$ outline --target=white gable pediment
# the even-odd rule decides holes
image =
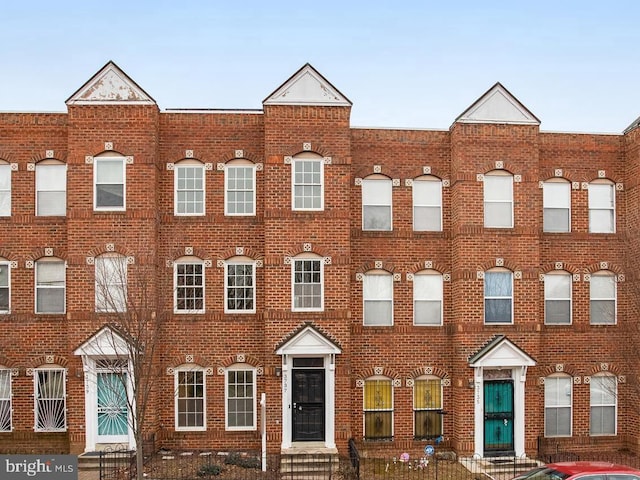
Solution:
[[[525,352],[506,338],[505,336],[494,343],[489,345],[486,349],[472,358],[470,362],[470,367],[510,367],[535,366],[536,362]]]
[[[320,354],[324,355],[329,354],[340,354],[341,350],[338,346],[310,325],[305,327],[276,350],[276,354],[281,355],[295,355]]]
[[[151,105],[157,103],[153,99],[113,62],[109,62],[66,101],[67,105],[96,104],[147,104]]]
[[[306,64],[282,85],[262,102],[266,105],[309,105],[332,106],[350,106],[351,102],[317,71],[310,64]]]
[[[520,124],[539,125],[540,121],[505,88],[499,83],[497,83],[482,96],[470,107],[457,118],[455,122],[468,123],[503,123]]]
[[[106,325],[74,351],[74,354],[80,356],[102,356],[106,357],[113,356],[129,356],[129,346],[125,339],[112,329]]]

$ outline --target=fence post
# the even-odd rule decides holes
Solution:
[[[267,444],[266,421],[266,393],[262,393],[260,402],[261,408],[261,422],[262,444],[261,461],[262,471],[266,473],[267,467]]]

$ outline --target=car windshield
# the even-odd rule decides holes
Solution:
[[[547,467],[541,467],[532,470],[524,474],[514,478],[513,480],[563,480],[570,476],[569,474],[561,472],[555,469]]]

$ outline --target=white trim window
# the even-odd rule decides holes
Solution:
[[[442,183],[441,179],[431,176],[422,176],[414,180],[412,189],[413,203],[413,227],[414,231],[442,231]]]
[[[232,216],[255,216],[256,212],[256,169],[255,164],[247,160],[238,159],[228,162],[225,166],[225,215]]]
[[[484,273],[484,324],[513,324],[513,275],[511,271],[505,269],[497,268]]]
[[[35,432],[59,432],[66,431],[66,370],[58,367],[51,367],[47,368],[38,368],[34,370],[34,392]]]
[[[12,383],[11,369],[0,367],[0,432],[8,432],[12,431],[12,388],[11,381]]]
[[[174,262],[174,313],[205,313],[205,273],[204,264],[200,259],[194,258],[184,258]]]
[[[424,375],[414,380],[413,395],[414,425],[414,438],[421,440],[437,438],[443,434],[443,403],[442,380],[436,376]]]
[[[373,175],[362,180],[362,229],[368,231],[392,231],[392,180],[382,175]]]
[[[543,182],[543,231],[553,233],[566,233],[571,231],[571,183],[563,179],[552,179]]]
[[[514,224],[513,203],[513,175],[505,171],[499,170],[495,170],[484,175],[484,226],[487,228],[513,228]]]
[[[67,165],[54,160],[44,160],[36,165],[36,216],[66,216],[66,211]]]
[[[0,217],[5,216],[11,216],[11,165],[0,160]]]
[[[302,153],[293,158],[292,165],[292,210],[313,210],[318,211],[324,209],[324,163],[322,158],[312,153]]]
[[[544,389],[545,413],[545,437],[558,437],[571,436],[572,432],[572,394],[573,378],[565,374],[555,374],[545,378]]]
[[[127,308],[127,262],[126,257],[118,254],[105,254],[95,258],[95,290],[96,312],[125,312]]]
[[[227,430],[256,430],[257,421],[256,400],[256,373],[255,368],[245,364],[238,364],[227,369],[225,373],[225,426]]]
[[[59,259],[43,258],[35,262],[35,277],[36,281],[35,296],[35,313],[44,314],[60,314],[65,313],[66,283],[66,265],[64,261]]]
[[[248,259],[237,258],[225,262],[225,288],[224,293],[225,309],[225,313],[256,313],[256,288],[255,261]]]
[[[616,229],[615,208],[615,186],[609,180],[597,180],[590,183],[588,187],[589,217],[589,232],[594,233],[615,233]]]
[[[572,277],[567,271],[553,271],[544,275],[545,315],[545,324],[552,325],[568,325],[572,323]]]
[[[606,373],[599,373],[592,376],[590,380],[590,435],[594,436],[601,435],[615,435],[617,431],[617,378],[613,375]]]
[[[590,275],[590,323],[593,325],[612,325],[616,324],[617,298],[617,288],[615,275],[609,271],[601,270]]]
[[[10,313],[11,307],[11,279],[10,262],[5,260],[0,257],[0,313]]]
[[[175,427],[176,431],[202,431],[206,430],[206,378],[204,370],[200,369],[190,369],[180,368],[175,371],[175,389],[176,393],[175,400]]]
[[[366,273],[363,278],[363,324],[366,326],[393,326],[393,275],[386,271],[378,270],[373,270]]]
[[[323,268],[324,264],[323,259],[316,256],[306,256],[306,255],[292,259],[292,311],[322,311],[324,306],[323,291]]]
[[[204,165],[196,160],[184,160],[174,165],[174,214],[177,216],[201,216],[205,214],[205,172]]]
[[[432,270],[425,270],[414,274],[413,281],[414,313],[414,325],[427,326],[440,326],[443,322],[443,277],[439,272]]]
[[[394,414],[394,396],[392,379],[381,376],[375,376],[366,379],[364,383],[363,396],[364,430],[364,438],[367,440],[393,440],[394,431],[394,424],[393,420]]]
[[[94,158],[94,210],[103,211],[125,211],[126,187],[126,163],[124,157],[117,155],[105,155]]]

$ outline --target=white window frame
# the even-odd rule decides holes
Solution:
[[[545,314],[544,321],[546,325],[572,325],[572,275],[566,271],[560,270],[546,273],[544,276],[544,298]],[[567,321],[559,322],[551,322],[548,318],[548,304],[551,302],[569,302],[569,317]],[[557,279],[560,278],[568,283],[568,297],[560,296],[555,296],[551,290],[553,287],[551,284],[552,279]]]
[[[205,370],[201,368],[194,368],[180,367],[175,370],[174,379],[175,399],[174,403],[175,421],[175,431],[207,431],[207,425],[206,376]],[[189,412],[180,412],[180,400],[202,401],[202,425],[186,426],[180,425],[180,417],[181,413],[191,413]],[[202,396],[187,396],[181,397],[181,375],[190,374],[201,375],[202,383],[200,384],[193,382],[185,386],[188,388],[196,388],[200,385],[202,392]]]
[[[196,160],[184,160],[174,164],[174,216],[204,216],[206,213],[206,172],[203,164]],[[182,189],[179,188],[180,174],[188,170],[199,171],[201,176],[202,188],[200,189],[195,188],[191,189],[186,188]],[[179,196],[179,192],[191,192],[195,193],[202,192],[201,211],[187,212],[180,212],[180,205],[190,205],[188,204],[198,205],[200,202],[184,200],[186,201],[180,201]]]
[[[381,174],[376,174],[363,179],[361,187],[362,192],[362,231],[393,231],[393,184],[391,179]],[[389,223],[388,228],[367,228],[366,224],[368,216],[366,215],[367,207],[388,207],[388,221]],[[382,187],[385,191],[385,193],[372,191],[374,184],[376,189]]]
[[[300,255],[291,259],[291,307],[293,312],[318,311],[324,311],[324,263],[323,258],[316,255]],[[296,306],[296,298],[308,298],[308,296],[302,295],[296,295],[296,287],[313,286],[319,284],[320,288],[320,305],[317,307],[302,307]],[[311,282],[296,282],[296,268],[300,263],[304,263],[309,262],[317,263],[319,267],[319,282],[309,281]],[[308,272],[304,270],[300,273],[304,276],[310,275],[315,276],[315,271]]]
[[[615,185],[608,180],[602,179],[592,181],[588,186],[589,214],[589,233],[616,233],[616,192]],[[599,212],[608,212],[610,216],[611,224],[610,228],[602,229],[596,227],[592,217]],[[598,193],[606,189],[611,193],[611,204],[605,204],[602,198],[599,198]]]
[[[36,314],[62,314],[66,313],[66,263],[64,260],[57,258],[41,258],[35,262],[35,288],[34,309]],[[38,299],[41,292],[43,293],[47,290],[62,290],[63,296],[63,306],[62,311],[45,311],[39,310],[38,306],[39,304]],[[39,278],[39,271],[43,264],[55,264],[62,269],[64,276],[62,285],[49,285],[41,282]]]
[[[107,154],[95,157],[93,162],[94,168],[93,186],[94,190],[94,211],[126,211],[126,160],[123,156]],[[122,206],[102,206],[98,205],[98,185],[103,185],[122,185]],[[99,165],[104,162],[120,162],[122,170],[122,183],[103,182],[99,182],[98,173]]]
[[[601,270],[591,274],[590,279],[590,325],[617,325],[617,285],[616,276],[613,272],[606,270]],[[611,322],[594,321],[594,315],[593,302],[604,301],[613,302],[613,318]],[[595,286],[600,278],[609,278],[613,284],[613,297],[606,296],[602,296],[597,292],[593,291],[597,288]]]
[[[0,314],[6,314],[11,312],[11,263],[4,259],[0,258],[0,266],[6,267],[7,273],[7,285],[0,285],[0,289],[6,289],[7,293],[7,309],[0,308]]]
[[[246,364],[235,364],[225,369],[225,430],[230,431],[255,431],[257,428],[257,373],[256,368]],[[252,425],[236,426],[230,426],[229,419],[230,414],[235,412],[231,412],[229,406],[230,401],[236,399],[252,399]],[[251,384],[252,388],[252,396],[244,396],[230,397],[229,392],[230,383],[229,380],[229,372],[252,372],[252,380]],[[249,385],[246,381],[243,385]]]
[[[174,262],[173,270],[174,276],[174,313],[179,314],[201,314],[205,313],[206,305],[206,280],[204,263],[201,259],[194,257],[184,257]],[[202,293],[202,308],[196,308],[192,309],[186,308],[183,309],[179,308],[179,290],[182,288],[191,288],[195,289],[200,288]],[[179,275],[178,270],[184,266],[199,266],[201,271],[201,286],[193,285],[179,285]],[[197,299],[185,297],[182,301],[192,301]],[[181,275],[189,275],[184,273]]]
[[[483,178],[484,214],[484,228],[514,228],[514,178],[512,174],[503,170],[495,170],[485,174]],[[500,215],[494,215],[489,213],[488,205],[500,205],[502,204],[509,206],[510,212],[510,218],[509,218],[497,223],[496,219],[501,219]],[[509,179],[509,192],[500,192],[500,182],[506,184]],[[506,195],[500,195],[501,193]]]
[[[242,159],[237,159],[228,162],[225,166],[225,192],[224,207],[226,216],[256,216],[256,167],[254,163],[248,160]],[[251,188],[231,188],[230,183],[231,183],[230,172],[236,170],[251,170]],[[231,212],[230,203],[231,199],[230,198],[232,192],[241,192],[250,193],[250,203],[244,202],[234,202],[236,204],[251,205],[251,211],[239,212]]]
[[[13,430],[12,417],[12,372],[10,368],[0,367],[0,432],[10,432]],[[2,382],[6,382],[3,387]]]
[[[11,182],[12,178],[12,174],[11,165],[0,160],[0,217],[11,216],[12,202],[12,186]],[[5,209],[2,209],[2,195],[7,195],[8,201]],[[6,176],[7,180],[8,188],[2,189],[2,182],[1,180],[2,176]]]
[[[512,325],[514,322],[514,291],[513,272],[504,268],[495,268],[484,272],[484,325]],[[510,321],[506,322],[502,321],[498,322],[487,322],[487,301],[492,300],[506,300],[507,298],[510,302],[510,310],[511,316]],[[501,274],[507,272],[510,276],[510,287],[511,295],[487,295],[487,276],[494,274]]]
[[[95,270],[95,304],[96,312],[109,313],[125,312],[127,308],[127,287],[128,277],[127,258],[119,254],[104,254],[95,258],[94,262]],[[104,264],[106,261],[112,264],[114,273],[111,279],[102,279],[103,272],[106,272]],[[101,291],[108,292],[109,298],[101,299]]]
[[[393,326],[394,322],[394,283],[393,276],[391,273],[384,270],[371,270],[364,274],[363,279],[363,325],[375,327],[382,326]],[[380,324],[375,324],[367,323],[366,313],[367,309],[367,302],[384,302],[390,304],[390,318],[388,323]],[[379,296],[379,297],[373,295],[373,293],[368,290],[374,286],[368,286],[368,279],[374,276],[379,277],[384,276],[390,284],[390,289],[391,293],[390,297]]]
[[[252,259],[235,258],[226,261],[225,264],[224,308],[225,313],[234,314],[252,314],[256,312],[256,262]],[[251,300],[254,308],[248,309],[231,309],[228,304],[229,300],[229,290],[235,288],[246,290],[251,288],[252,292]],[[229,267],[243,266],[251,266],[251,285],[249,288],[245,285],[239,287],[230,285]],[[246,297],[242,300],[245,300],[249,297]]]
[[[543,231],[547,233],[567,233],[571,232],[571,192],[572,190],[571,183],[564,179],[556,178],[543,182]],[[566,211],[567,219],[567,228],[558,228],[551,224],[551,221],[547,222],[546,217],[546,211],[559,210]]]
[[[65,432],[67,428],[66,387],[66,369],[59,367],[52,366],[44,368],[43,367],[34,369],[33,373],[34,383],[34,430],[37,432]],[[64,425],[60,427],[55,428],[39,427],[39,420],[41,412],[40,404],[40,400],[49,400],[58,402],[62,402],[62,406],[57,406],[56,409],[60,409],[63,413],[63,417]],[[55,372],[62,375],[62,388],[63,390],[61,396],[58,396],[44,399],[40,397],[40,392],[39,383],[40,374],[45,372]]]
[[[589,419],[590,431],[590,436],[612,436],[617,435],[618,404],[617,400],[618,394],[618,386],[617,377],[608,373],[598,373],[590,377],[590,415]],[[614,419],[613,431],[598,431],[594,432],[594,409],[598,408],[603,410],[613,408]],[[597,392],[595,390],[598,384],[602,392],[608,389],[613,390],[609,392],[611,400],[607,402],[605,396],[601,394],[600,398],[594,398]],[[607,382],[612,385],[606,385]]]
[[[544,389],[544,437],[572,437],[573,405],[573,378],[565,374],[554,374],[545,378]],[[548,431],[547,417],[550,411],[556,412],[569,409],[569,431],[565,433],[558,433],[557,424],[555,432]],[[568,402],[562,403],[562,395],[568,398]]]
[[[363,389],[363,438],[368,441],[375,441],[379,440],[381,441],[394,439],[395,430],[395,413],[394,409],[395,397],[395,393],[392,379],[388,377],[380,375],[376,375],[365,379]],[[367,423],[366,418],[369,412],[391,412],[391,437],[377,437],[367,436],[367,429],[366,427]],[[367,408],[367,385],[373,382],[383,382],[389,385],[391,396],[391,405],[387,408]]]
[[[291,188],[292,210],[297,211],[320,211],[324,210],[324,162],[323,158],[309,152],[296,155],[292,160],[291,171]],[[296,178],[297,168],[308,163],[319,165],[319,183],[315,182],[308,182],[304,181],[298,182]],[[319,187],[320,191],[319,200],[320,205],[317,207],[296,206],[296,199],[301,199],[304,205],[304,199],[311,198],[313,203],[318,196],[314,195],[308,196],[304,195],[297,195],[296,191],[298,187],[303,189],[306,187]],[[304,176],[305,172],[300,173]]]
[[[444,288],[443,277],[441,273],[434,270],[423,270],[414,274],[413,279],[413,324],[416,326],[443,326],[443,293]],[[417,309],[418,302],[426,302],[433,303],[437,302],[439,305],[440,314],[437,322],[420,322],[417,316],[418,308]],[[439,284],[434,291],[433,285],[420,285],[424,281],[429,284],[433,281]]]
[[[36,181],[36,216],[66,216],[67,200],[67,165],[56,160],[44,160],[35,165]],[[42,193],[60,193],[64,194],[64,201],[60,208],[61,213],[41,213],[40,198]],[[42,176],[46,176],[45,171],[49,169],[59,169],[64,172],[64,181],[62,185],[55,185],[54,188],[42,186],[45,182]]]
[[[413,211],[413,231],[442,231],[442,179],[432,176],[422,176],[413,180],[412,187]],[[421,209],[437,209],[439,223],[437,228],[417,228],[417,220],[419,216],[417,212]],[[437,186],[435,193],[430,191],[420,192],[421,188],[427,190],[435,185]],[[426,200],[422,198],[427,197]]]

